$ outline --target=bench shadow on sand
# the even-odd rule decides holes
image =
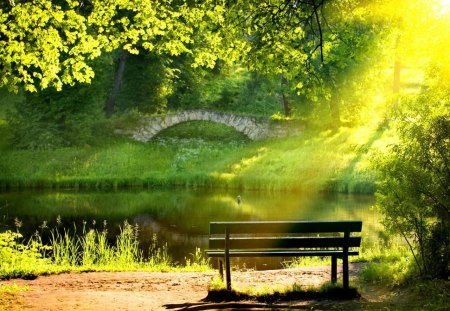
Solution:
[[[209,291],[207,296],[199,302],[176,304],[167,304],[163,306],[167,309],[182,310],[314,310],[318,309],[323,310],[327,310],[329,306],[344,302],[355,302],[360,300],[361,296],[355,288],[345,289],[336,287],[325,292],[309,291],[294,291],[285,293],[273,292],[275,293],[259,296],[255,296],[239,292],[223,290],[215,290]]]

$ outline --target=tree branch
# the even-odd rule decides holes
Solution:
[[[313,3],[313,7],[314,13],[318,27],[319,32],[320,48],[321,60],[322,64],[324,62],[323,51],[323,34],[321,25],[318,13],[318,9],[320,8],[323,3],[323,1],[321,1],[317,6],[314,0],[311,2]]]
[[[412,246],[410,241],[409,240],[406,236],[406,235],[402,229],[401,232],[401,233],[403,237],[407,243],[413,256],[417,266],[419,270],[419,274],[422,275],[422,268],[417,257],[416,256],[415,252]]]

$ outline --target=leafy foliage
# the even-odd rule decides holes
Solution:
[[[360,101],[355,101],[353,94],[368,95],[367,89],[363,89],[360,84],[355,83],[355,78],[366,80],[380,75],[366,74],[368,65],[377,70],[374,59],[375,51],[379,51],[380,43],[384,38],[385,27],[370,19],[370,10],[363,1],[283,1],[243,1],[225,2],[215,7],[217,17],[211,17],[210,27],[219,33],[222,40],[218,41],[215,36],[205,37],[213,54],[224,59],[236,61],[245,65],[252,71],[271,76],[281,75],[290,81],[290,86],[303,96],[305,101],[309,101],[310,107],[321,103],[329,106],[333,123],[341,124],[341,109],[345,112],[343,116],[347,119],[352,119],[363,101],[368,97],[360,96]],[[206,59],[204,65],[208,64]]]
[[[175,70],[170,67],[171,59],[166,56],[153,54],[144,52],[137,55],[130,55],[127,61],[123,81],[116,103],[117,110],[121,113],[129,110],[136,109],[143,113],[156,113],[166,110],[168,103],[168,99],[173,92],[173,85],[175,77]]]
[[[135,81],[127,78],[124,87],[133,94],[145,94],[148,105],[139,100],[139,109],[145,112],[158,112],[167,105],[167,97],[176,92],[170,100],[171,106],[182,107],[186,105],[200,106],[212,101],[214,107],[231,109],[243,107],[250,95],[256,105],[263,105],[262,111],[269,114],[277,112],[277,93],[283,96],[285,114],[289,114],[291,109],[285,97],[291,87],[302,96],[300,103],[309,102],[307,111],[321,103],[329,108],[333,122],[340,126],[341,118],[353,120],[365,99],[356,100],[354,94],[367,94],[353,78],[361,74],[370,62],[373,66],[372,53],[377,50],[383,29],[365,16],[369,11],[364,1],[353,0],[343,3],[339,1],[204,1],[198,2],[166,0],[155,4],[133,0],[96,1],[82,2],[67,0],[52,1],[40,0],[35,6],[25,1],[11,2],[0,7],[1,16],[6,23],[0,30],[1,45],[0,59],[5,66],[1,67],[3,79],[0,83],[14,89],[22,85],[29,91],[54,87],[59,90],[65,85],[92,81],[95,73],[90,61],[104,53],[122,48],[131,53],[150,53],[158,58]],[[263,81],[254,75],[249,79],[243,75],[235,75],[230,79],[222,79],[224,71],[219,69],[220,76],[188,67],[221,68],[222,62],[239,64],[260,75],[266,75],[270,79]],[[263,82],[273,90],[260,96],[262,88],[254,92],[255,81]],[[179,66],[169,67],[174,56],[181,56],[191,60],[182,62],[182,69],[178,71]],[[272,85],[280,76],[288,82],[285,86]],[[25,20],[21,17],[24,12],[37,18]],[[133,100],[122,97],[122,105]],[[365,79],[377,75],[364,75]],[[136,89],[136,82],[143,87]],[[248,84],[243,90],[241,84]]]
[[[191,42],[192,24],[197,18],[197,11],[187,10],[186,5],[172,5],[172,1],[166,0],[155,3],[149,1],[127,0],[116,0],[105,2],[101,0],[86,1],[60,0],[55,1],[45,0],[32,1],[18,0],[14,1],[4,1],[0,6],[0,66],[0,86],[4,85],[16,90],[20,85],[30,92],[51,87],[61,90],[64,85],[73,85],[77,83],[91,82],[94,76],[94,72],[88,61],[100,56],[104,52],[110,52],[122,46],[133,54],[138,52],[136,48],[141,46],[147,50],[176,55],[189,49],[185,46]]]
[[[393,232],[401,234],[407,241],[410,246],[421,275],[448,279],[450,258],[450,106],[450,93],[448,87],[440,83],[431,87],[416,99],[409,101],[405,107],[399,110],[396,120],[396,127],[399,133],[399,141],[390,148],[378,161],[382,181],[377,191],[377,204],[385,216],[384,221],[387,228]]]
[[[26,244],[16,242],[23,237],[19,232],[5,231],[7,232],[0,233],[0,279],[15,277],[33,277],[35,270],[47,265],[51,262],[48,259],[43,257],[42,253],[49,249],[45,246],[44,246],[39,239],[32,239]]]
[[[38,93],[26,93],[23,101],[17,102],[13,111],[9,114],[8,119],[12,131],[14,145],[19,148],[36,149],[50,149],[58,147],[89,144],[109,132],[108,124],[103,118],[103,107],[106,96],[106,85],[111,71],[105,65],[108,61],[109,57],[104,57],[96,61],[94,68],[98,69],[98,75],[91,85],[78,85],[65,88],[61,91],[49,88]]]
[[[177,77],[173,80],[174,90],[173,94],[169,98],[169,108],[177,110],[184,110],[202,108],[224,111],[231,111],[235,113],[245,113],[255,115],[267,115],[279,111],[281,107],[277,98],[276,93],[279,88],[279,83],[277,83],[277,78],[266,77],[254,72],[250,72],[241,66],[237,65],[230,65],[219,61],[211,71],[201,67],[191,68],[192,61],[188,59],[180,59],[175,61],[173,65],[177,73]]]

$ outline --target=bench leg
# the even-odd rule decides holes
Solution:
[[[349,287],[349,269],[348,256],[343,256],[343,285],[344,289],[348,289]]]
[[[225,265],[226,271],[226,287],[228,291],[231,291],[231,273],[230,258],[228,257],[227,256],[225,261],[226,261]]]
[[[338,283],[337,282],[337,256],[332,256],[331,269],[331,282],[334,284]]]
[[[349,270],[348,253],[349,249],[347,245],[349,245],[348,244],[343,247],[343,258],[342,256],[343,262],[343,286],[345,290],[348,290],[349,286]],[[348,241],[350,233],[347,230],[344,234],[344,238],[347,242],[345,243],[348,243]]]
[[[219,273],[220,275],[221,280],[225,279],[224,278],[223,271],[223,262],[222,258],[218,258]]]
[[[228,291],[231,291],[231,269],[230,265],[229,246],[229,231],[227,226],[225,229],[225,258],[226,278],[226,287]]]

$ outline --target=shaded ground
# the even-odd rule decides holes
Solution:
[[[208,286],[213,278],[218,276],[217,272],[197,273],[122,272],[118,273],[97,272],[95,273],[73,273],[49,276],[41,276],[34,280],[18,280],[0,281],[0,286],[11,285],[15,284],[21,287],[28,286],[30,290],[11,292],[0,292],[0,310],[165,310],[169,309],[196,310],[232,310],[236,309],[243,310],[279,309],[348,310],[365,310],[396,309],[396,303],[405,303],[394,294],[372,288],[364,288],[360,289],[362,297],[354,300],[282,301],[270,306],[254,301],[247,301],[220,303],[214,303],[202,301],[208,294]],[[306,287],[317,286],[330,281],[330,268],[321,266],[294,269],[262,271],[232,272],[233,288],[239,289],[248,288],[258,289],[285,287],[296,283]],[[361,265],[352,265],[351,272],[353,276],[361,269]]]

